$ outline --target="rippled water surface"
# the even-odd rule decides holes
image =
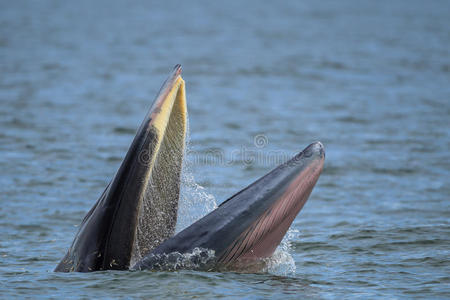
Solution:
[[[391,298],[450,298],[450,153],[450,2],[436,1],[293,1],[281,3],[243,2],[124,2],[1,1],[0,11],[0,298],[13,297],[119,297],[158,297],[333,298],[371,298],[379,296]],[[139,125],[165,77],[176,63],[183,64],[190,118],[190,142],[180,217],[184,226],[315,140],[323,141],[327,154],[325,169],[307,204],[294,222],[274,269],[265,274],[194,272],[101,272],[86,274],[62,274],[51,272],[70,244],[83,216],[96,200],[119,165]]]

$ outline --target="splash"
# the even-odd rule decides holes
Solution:
[[[184,156],[181,179],[181,186],[178,213],[178,218],[175,231],[177,233],[201,218],[218,207],[215,197],[207,192],[205,188],[196,183],[192,170],[193,163],[188,155],[190,147],[189,122],[188,123],[186,137],[185,156]]]
[[[299,230],[290,228],[287,233],[284,237],[281,243],[277,248],[273,255],[267,259],[267,272],[276,275],[284,276],[295,275],[296,269],[295,261],[290,253],[292,248],[291,242],[297,234],[298,236]]]
[[[200,248],[194,248],[191,252],[182,254],[178,252],[167,253],[159,254],[150,254],[144,259],[143,264],[146,269],[157,271],[173,271],[182,269],[195,270],[210,270],[214,265],[216,260],[214,251],[212,250]]]

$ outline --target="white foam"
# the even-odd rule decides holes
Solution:
[[[164,271],[173,271],[182,269],[197,270],[208,270],[214,266],[215,259],[215,253],[213,250],[198,248],[194,248],[191,252],[182,254],[178,252],[167,253],[159,254],[149,254],[144,260],[142,266],[146,269]]]
[[[284,276],[295,275],[296,269],[295,261],[290,253],[291,247],[290,241],[300,232],[296,229],[289,229],[287,233],[278,247],[272,256],[266,260],[267,266],[267,272],[276,275]]]

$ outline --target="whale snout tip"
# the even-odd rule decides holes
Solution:
[[[319,141],[318,141],[314,143],[313,142],[313,146],[316,153],[317,152],[321,157],[325,157],[325,149],[323,144]]]
[[[175,75],[180,75],[182,72],[182,68],[181,64],[176,64],[174,67],[174,72],[177,74]]]
[[[320,141],[318,141],[309,145],[303,152],[303,153],[305,157],[309,157],[314,156],[319,158],[324,159],[325,155],[325,149],[323,145]]]

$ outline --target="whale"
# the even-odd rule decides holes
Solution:
[[[82,221],[78,231],[68,251],[56,268],[56,272],[88,272],[106,270],[174,270],[178,269],[211,270],[245,270],[271,257],[309,197],[322,172],[325,159],[325,151],[322,143],[314,142],[293,157],[221,203],[216,209],[178,233],[174,234],[177,217],[180,183],[186,139],[187,119],[185,84],[181,76],[181,66],[177,65],[164,83],[139,129],[122,163],[103,193]]]

